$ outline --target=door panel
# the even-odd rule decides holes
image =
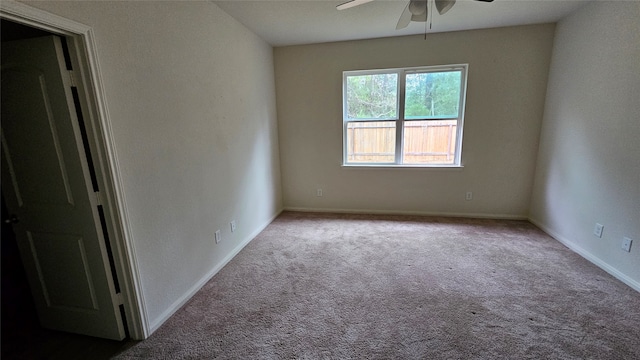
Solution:
[[[124,329],[110,272],[104,238],[75,110],[68,73],[65,67],[60,39],[54,36],[2,43],[1,131],[2,147],[2,190],[10,212],[16,215],[19,221],[13,225],[21,255],[33,294],[42,327],[117,340],[124,339]]]
[[[12,113],[23,112],[23,116],[31,121],[12,121],[1,124],[5,139],[15,139],[9,146],[13,151],[4,153],[10,162],[15,187],[22,201],[31,204],[45,203],[53,205],[73,205],[73,201],[61,147],[47,91],[44,74],[38,68],[22,66],[6,69],[2,72],[3,107],[7,107],[3,112]],[[16,154],[31,154],[31,156],[15,161],[10,160],[14,150]],[[30,141],[22,141],[21,134],[28,134]],[[47,182],[39,181],[42,177],[47,178]],[[28,109],[23,104],[29,104]],[[23,185],[21,192],[19,184]]]
[[[29,251],[32,256],[33,264],[37,271],[45,302],[49,308],[56,307],[61,309],[78,310],[98,310],[94,287],[90,276],[86,276],[73,283],[57,274],[90,274],[86,251],[84,247],[84,239],[76,235],[37,233],[27,232]]]

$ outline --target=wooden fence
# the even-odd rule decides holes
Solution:
[[[452,164],[454,160],[457,120],[444,120],[442,121],[405,121],[404,142],[403,151],[405,164]],[[396,128],[395,130],[395,122],[353,122],[348,124],[347,133],[347,162],[352,163],[377,163],[394,162]]]

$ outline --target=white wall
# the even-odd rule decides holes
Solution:
[[[281,162],[285,208],[293,209],[321,209],[392,212],[401,212],[526,218],[528,214],[549,63],[553,40],[554,24],[483,30],[429,34],[426,41],[422,35],[415,36],[285,47],[274,49]],[[342,168],[342,71],[348,70],[469,63],[467,100],[462,157],[463,170],[436,170],[409,168]],[[465,202],[465,191],[474,191],[474,200]],[[324,197],[316,197],[316,188],[324,188]]]
[[[558,23],[554,44],[530,217],[537,224],[576,251],[609,271],[640,291],[640,2],[595,2]],[[620,247],[624,235],[634,240],[631,253],[623,252]],[[595,222],[605,225],[602,239],[595,237],[592,233]]]
[[[146,308],[151,330],[156,328],[205,280],[246,241],[250,239],[276,216],[282,208],[278,148],[272,47],[210,2],[57,2],[28,2],[28,4],[93,27],[107,102],[121,173]],[[223,241],[216,246],[214,239],[215,229],[221,229]],[[238,229],[231,234],[229,223],[234,218]]]

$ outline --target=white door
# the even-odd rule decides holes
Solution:
[[[2,43],[1,97],[2,189],[10,213],[15,217],[13,226],[42,327],[116,340],[122,340],[125,335],[107,255],[98,207],[98,197],[94,193],[75,108],[69,73],[66,69],[61,41],[57,36],[31,39]]]

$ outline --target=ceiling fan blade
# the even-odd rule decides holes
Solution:
[[[351,0],[336,6],[337,11],[338,10],[342,10],[350,8],[357,6],[373,1],[374,0]]]
[[[455,3],[455,0],[435,0],[435,4],[439,14],[443,15],[451,9]],[[492,1],[494,0],[489,0]]]
[[[400,17],[396,27],[396,30],[402,29],[407,27],[409,24],[411,20],[412,15],[409,9],[409,5],[408,3]]]

